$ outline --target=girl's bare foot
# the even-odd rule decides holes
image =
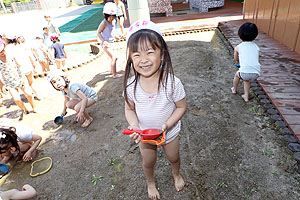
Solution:
[[[89,126],[93,120],[93,119],[91,116],[90,119],[86,119],[82,125],[80,126],[84,128]]]
[[[237,93],[235,89],[234,88],[233,86],[231,89],[231,90],[233,94],[236,94]]]
[[[155,183],[151,184],[148,184],[148,196],[151,200],[155,200],[160,199],[160,196],[158,191],[155,185]]]
[[[174,182],[176,190],[179,191],[183,189],[185,184],[185,183],[182,176],[180,174],[178,175],[173,175],[174,178]]]
[[[247,97],[244,95],[242,95],[242,97],[247,104],[249,101],[248,97]]]

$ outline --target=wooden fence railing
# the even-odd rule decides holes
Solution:
[[[291,50],[295,51],[300,54],[300,0],[244,0],[244,19],[252,22],[256,24],[259,28],[261,30],[290,48]]]

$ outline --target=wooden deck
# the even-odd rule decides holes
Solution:
[[[271,103],[272,103],[285,123],[280,123],[280,119],[277,123],[281,128],[288,127],[294,135],[300,144],[300,55],[292,51],[287,47],[271,38],[263,32],[259,32],[259,36],[255,41],[260,48],[261,75],[258,80],[258,83],[266,94]],[[247,21],[242,20],[237,20],[239,21],[221,22],[219,27],[233,47],[240,43],[240,40],[237,34],[239,26]]]

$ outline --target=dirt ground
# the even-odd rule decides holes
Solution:
[[[162,199],[192,200],[197,199],[201,200],[224,199],[232,200],[249,199],[271,199],[275,200],[288,199],[300,199],[299,181],[300,177],[297,172],[297,166],[292,154],[288,149],[282,135],[273,129],[269,122],[269,116],[263,113],[263,109],[254,98],[249,104],[244,103],[239,95],[232,95],[230,89],[235,69],[232,58],[218,36],[213,31],[166,37],[170,51],[176,76],[180,78],[185,87],[188,109],[182,120],[182,128],[180,140],[181,146],[181,171],[187,185],[182,192],[176,192],[173,183],[170,165],[166,159],[161,147],[159,148],[155,174],[158,186]],[[128,126],[124,116],[124,103],[122,97],[122,79],[113,79],[108,75],[109,69],[108,56],[104,56],[83,67],[68,71],[68,75],[73,82],[85,83],[95,89],[99,95],[99,101],[89,110],[95,121],[87,128],[81,128],[79,124],[75,122],[75,113],[69,110],[62,126],[58,126],[53,123],[54,117],[60,114],[63,106],[63,98],[61,94],[52,89],[45,79],[40,78],[35,80],[44,99],[38,103],[38,113],[26,115],[19,123],[24,123],[32,126],[44,139],[39,148],[37,159],[42,157],[49,156],[53,159],[53,167],[48,173],[34,178],[30,178],[30,163],[17,163],[1,189],[20,188],[23,184],[28,183],[35,187],[38,192],[38,200],[59,200],[124,199],[128,200],[147,199],[147,193],[145,179],[141,165],[141,157],[137,145],[126,136],[122,135],[122,130]],[[5,100],[5,106],[0,107],[0,113],[18,122],[19,112],[15,104],[10,100]],[[124,72],[125,56],[125,43],[117,43],[119,53],[118,70]],[[93,175],[102,177],[96,180],[97,184],[93,185]],[[242,84],[238,89],[242,92]]]

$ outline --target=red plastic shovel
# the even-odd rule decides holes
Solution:
[[[123,134],[128,135],[132,135],[130,134],[136,133],[140,134],[142,136],[142,140],[140,140],[144,143],[153,143],[159,146],[165,142],[165,136],[164,132],[160,132],[162,131],[158,129],[152,129],[138,130],[134,130],[124,129],[123,132]],[[162,137],[160,138],[157,137],[161,136],[162,134]]]

